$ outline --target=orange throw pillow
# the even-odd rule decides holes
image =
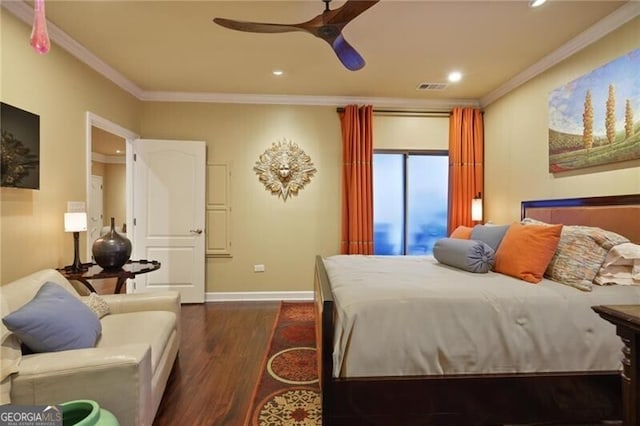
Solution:
[[[473,229],[473,228],[465,226],[459,226],[451,233],[450,238],[461,239],[470,239],[471,233]]]
[[[563,225],[523,225],[519,223],[513,223],[507,231],[497,251],[494,271],[515,277],[531,283],[536,283],[540,282],[547,267],[553,257],[557,247]]]

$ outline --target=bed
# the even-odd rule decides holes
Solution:
[[[551,353],[538,359],[540,347],[547,347],[543,341],[531,346],[538,349],[534,356],[506,355],[525,359],[524,368],[506,364],[497,368],[487,365],[484,359],[468,361],[461,367],[447,367],[450,355],[438,353],[438,359],[425,366],[409,365],[408,369],[396,372],[393,366],[368,363],[365,358],[348,361],[339,349],[341,340],[358,338],[344,335],[343,328],[337,326],[342,319],[342,305],[347,304],[344,294],[336,301],[329,275],[338,281],[336,273],[328,274],[326,265],[337,259],[317,257],[314,288],[317,313],[317,336],[324,425],[455,425],[561,423],[567,424],[594,423],[622,418],[621,384],[617,352],[623,345],[615,335],[615,328],[598,317],[588,306],[598,304],[615,304],[621,299],[628,303],[640,303],[640,289],[623,286],[599,287],[566,307],[574,322],[593,321],[585,329],[594,330],[594,342],[601,338],[600,344],[614,348],[614,354],[603,360],[585,352],[585,359],[578,362],[553,362],[562,354]],[[624,235],[633,242],[640,244],[640,195],[523,201],[521,215],[549,223],[596,226]],[[538,289],[542,293],[559,294],[561,299],[572,292],[580,294],[579,290],[544,279],[540,286],[523,285],[524,292]],[[459,327],[468,333],[466,341],[478,342],[492,337],[473,334],[484,332],[463,324]],[[388,321],[375,322],[375,313],[382,318],[387,308],[370,310],[368,320],[360,324],[372,323],[374,329]],[[483,286],[479,298],[492,305],[491,288],[503,285],[492,282]],[[378,347],[392,352],[396,345],[392,338],[381,338]],[[486,283],[500,274],[489,273],[482,276]],[[402,316],[389,314],[393,322],[403,323]],[[549,316],[544,326],[552,328],[554,319]],[[415,258],[410,262],[435,262],[431,260]],[[366,294],[367,287],[359,287],[355,291]],[[401,309],[416,309],[403,304]],[[430,318],[432,324],[439,314]],[[487,309],[480,304],[475,309]],[[410,269],[406,264],[399,269]],[[392,271],[391,276],[400,276]]]

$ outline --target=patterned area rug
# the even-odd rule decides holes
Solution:
[[[315,316],[313,303],[300,303],[282,302],[273,330],[269,348],[265,356],[261,376],[255,388],[250,410],[245,420],[245,426],[321,426],[321,400],[318,382],[317,357],[315,347]]]

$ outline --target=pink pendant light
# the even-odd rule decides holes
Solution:
[[[50,48],[50,42],[46,26],[45,9],[44,0],[35,0],[34,5],[34,15],[33,26],[30,41],[31,45],[35,51],[41,54],[47,54]]]

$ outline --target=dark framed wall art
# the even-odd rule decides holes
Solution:
[[[39,189],[39,171],[40,121],[38,115],[23,110],[5,103],[0,103],[1,161],[0,168],[1,182],[0,186],[5,187]]]

